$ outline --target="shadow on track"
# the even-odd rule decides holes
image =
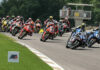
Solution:
[[[78,48],[74,50],[81,50],[79,51],[84,50],[82,51],[87,50],[91,50],[93,49],[82,48]]]
[[[92,48],[100,48],[100,47],[98,47],[92,46],[94,47],[89,47]]]
[[[46,43],[64,43],[64,41],[62,40],[50,40],[46,41]]]
[[[26,39],[21,39],[24,40],[31,40],[33,39],[24,38]]]

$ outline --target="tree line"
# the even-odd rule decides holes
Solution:
[[[38,18],[42,19],[40,20],[45,20],[49,16],[51,15],[55,17],[55,19],[59,19],[59,9],[60,9],[65,5],[67,5],[67,3],[80,3],[91,4],[95,5],[91,8],[92,11],[92,20],[88,22],[88,23],[92,24],[90,23],[98,24],[100,21],[100,7],[99,9],[100,5],[100,0],[3,0],[0,5],[0,17],[6,16],[7,15],[11,16],[12,15],[16,15],[14,16],[20,15],[26,18],[27,19],[29,17],[33,18],[35,20]],[[91,9],[89,8],[85,7],[87,8],[84,9]]]

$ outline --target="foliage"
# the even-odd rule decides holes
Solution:
[[[9,16],[13,15],[17,16],[18,15],[24,16],[26,18],[30,17],[33,18],[34,21],[35,19],[39,18],[43,21],[51,15],[55,17],[55,19],[59,19],[59,9],[60,9],[65,5],[68,3],[80,3],[91,4],[95,5],[91,8],[92,11],[92,21],[89,23],[93,22],[91,23],[95,22],[93,23],[98,23],[100,22],[99,18],[100,20],[100,7],[99,9],[100,5],[100,0],[3,0],[3,1],[0,6],[0,16],[2,17],[7,15],[11,15]],[[87,9],[91,9],[87,7],[86,7],[84,8]]]

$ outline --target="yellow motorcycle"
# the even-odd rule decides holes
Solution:
[[[8,25],[7,26],[7,21],[3,21],[2,26],[2,31],[5,32],[6,32]]]

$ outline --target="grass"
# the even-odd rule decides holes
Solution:
[[[27,49],[27,48],[17,43],[16,43],[10,38],[2,34],[0,34],[0,70],[54,70],[50,67],[38,57]],[[8,60],[8,51],[19,51],[20,55],[19,53],[19,63],[9,63]]]

